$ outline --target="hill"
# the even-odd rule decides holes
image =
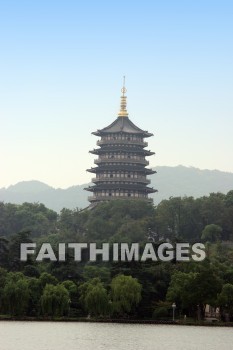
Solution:
[[[212,192],[221,192],[225,194],[229,191],[233,189],[233,173],[229,173],[216,170],[202,170],[192,167],[180,166],[175,167],[163,166],[156,167],[157,174],[151,176],[151,186],[157,189],[160,192],[153,194],[155,204],[157,204],[162,200],[177,196],[192,196],[195,198],[207,195]],[[26,202],[39,202],[44,203],[47,207],[59,212],[64,207],[72,209],[77,207],[84,208],[88,205],[87,197],[89,193],[83,190],[89,184],[78,185],[70,187],[66,189],[54,188],[46,184],[39,181],[23,181],[5,188],[0,188],[0,201],[9,202],[19,204]]]

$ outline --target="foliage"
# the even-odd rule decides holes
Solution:
[[[221,239],[222,229],[219,225],[213,224],[209,224],[211,225],[206,225],[203,231],[202,230],[202,235],[201,237],[202,241],[207,242],[207,241],[211,242],[215,242],[220,240]]]
[[[103,283],[108,284],[110,283],[111,278],[110,274],[110,270],[106,267],[103,267],[91,265],[85,265],[83,272],[83,277],[85,281],[87,281],[98,277]]]
[[[30,231],[33,236],[38,236],[46,234],[55,230],[55,226],[57,219],[57,213],[45,207],[44,204],[34,203],[24,203],[20,205],[8,203],[0,203],[0,235],[8,237],[18,232],[25,231]]]
[[[166,319],[168,316],[169,315],[168,310],[166,307],[162,306],[163,307],[157,307],[154,311],[152,317],[152,318],[157,320],[158,319]]]
[[[222,283],[221,279],[216,275],[214,270],[209,264],[208,266],[204,265],[202,266],[200,265],[199,271],[186,273],[179,271],[175,271],[171,278],[171,282],[167,292],[167,300],[171,302],[176,302],[179,308],[180,308],[184,311],[190,312],[190,314],[194,315],[198,307],[200,307],[202,312],[202,316],[204,316],[204,311],[206,304],[215,305],[216,303],[217,296],[221,289]]]
[[[119,276],[114,277],[111,283],[111,290],[112,306],[113,312],[119,314],[130,313],[133,307],[134,306],[138,305],[141,299],[141,293],[142,287],[136,278],[131,277],[133,276],[117,275]]]
[[[50,284],[47,284],[44,289],[41,299],[41,306],[42,314],[48,316],[62,316],[68,314],[70,302],[69,292],[67,290],[63,285],[59,285],[55,286]]]
[[[95,278],[91,280],[82,284],[79,288],[80,294],[81,295],[80,299],[83,303],[87,312],[92,315],[95,316],[105,315],[108,313],[109,309],[109,302],[107,292],[100,280],[99,278]]]
[[[229,284],[229,283],[223,285],[221,293],[218,296],[217,304],[224,310],[227,310],[230,314],[232,318],[233,315],[233,284]]]
[[[125,201],[119,200],[100,204],[91,210],[63,209],[59,215],[39,203],[18,205],[0,202],[0,312],[18,316],[66,316],[71,308],[72,315],[78,315],[99,317],[111,315],[115,317],[132,316],[139,318],[166,318],[172,315],[167,303],[176,302],[177,311],[195,317],[199,307],[204,318],[204,308],[207,303],[233,315],[232,295],[233,288],[233,190],[226,195],[215,193],[196,199],[192,197],[177,197],[162,201],[157,207],[142,201]],[[106,242],[112,243],[119,242],[138,242],[142,246],[149,240],[156,244],[168,240],[172,242],[182,241],[190,243],[204,241],[206,246],[207,258],[203,263],[182,263],[175,261],[170,263],[156,262],[124,262],[92,263],[84,261],[76,263],[73,259],[73,253],[69,252],[67,262],[47,262],[37,263],[34,256],[29,256],[27,263],[19,260],[20,243],[36,242],[38,247],[44,242],[50,242],[56,253],[58,242],[95,242],[99,244]]]
[[[40,283],[43,289],[46,285],[47,284],[56,285],[58,282],[58,280],[52,275],[48,273],[45,272],[41,274],[39,278]]]
[[[24,315],[26,312],[28,306],[29,298],[29,293],[28,282],[21,273],[9,273],[7,277],[3,292],[4,298],[4,307],[5,311],[11,315]]]

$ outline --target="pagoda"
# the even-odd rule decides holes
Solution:
[[[153,202],[152,198],[148,198],[148,194],[158,191],[147,186],[151,181],[146,177],[157,172],[145,167],[150,164],[145,157],[153,155],[155,153],[145,149],[149,144],[143,140],[154,135],[153,134],[143,130],[136,126],[128,117],[126,97],[125,78],[124,83],[122,88],[121,105],[120,111],[116,120],[108,126],[102,129],[91,133],[102,138],[97,141],[98,148],[89,152],[99,156],[94,162],[97,166],[86,170],[96,175],[91,181],[95,184],[85,189],[94,193],[87,199],[93,204],[100,202],[119,199],[142,200]]]

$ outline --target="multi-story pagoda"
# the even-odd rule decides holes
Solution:
[[[86,170],[97,175],[92,180],[95,186],[89,186],[86,190],[93,192],[93,196],[88,198],[91,203],[120,199],[139,199],[149,201],[153,200],[147,197],[149,193],[157,192],[157,190],[146,186],[151,183],[147,176],[156,172],[151,169],[145,167],[150,163],[144,158],[155,153],[145,149],[149,145],[143,139],[154,135],[139,128],[129,119],[126,106],[126,91],[125,84],[122,89],[121,104],[121,108],[117,119],[110,125],[102,129],[91,133],[102,138],[96,144],[101,147],[89,152],[98,156],[98,159],[94,160],[96,167]]]

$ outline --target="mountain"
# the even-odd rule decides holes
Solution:
[[[77,207],[84,208],[88,206],[87,193],[84,189],[85,185],[79,185],[70,187],[66,189],[56,189],[41,182],[37,181],[24,181],[5,188],[0,188],[0,201],[8,202],[12,203],[21,204],[24,202],[40,202],[45,204],[45,206],[59,212],[63,207],[70,208],[72,209]]]
[[[151,176],[151,186],[159,190],[159,192],[152,195],[156,205],[162,200],[167,199],[172,196],[192,196],[196,198],[214,192],[221,192],[226,194],[228,191],[233,190],[233,173],[224,172],[217,170],[202,170],[192,167],[180,166],[175,167],[163,166],[156,167],[157,174]],[[5,188],[0,188],[0,201],[20,204],[24,202],[39,202],[44,203],[47,207],[59,212],[64,207],[72,209],[77,207],[84,208],[88,206],[87,197],[89,193],[83,189],[90,184],[77,185],[64,189],[56,189],[46,184],[39,181],[23,181]]]

